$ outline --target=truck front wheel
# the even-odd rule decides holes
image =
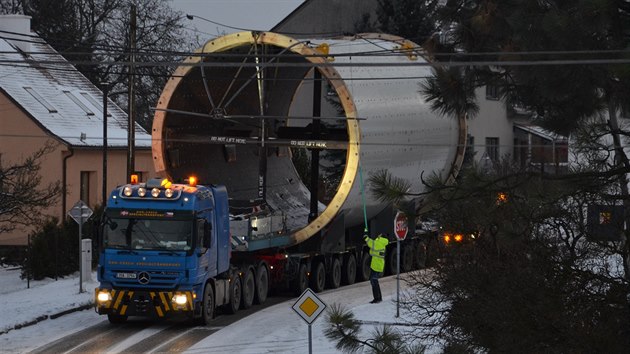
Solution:
[[[201,324],[206,325],[210,324],[214,316],[215,301],[214,296],[214,292],[211,284],[207,283],[205,287],[203,297],[202,307]]]

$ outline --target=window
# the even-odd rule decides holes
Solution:
[[[58,112],[56,108],[49,102],[45,99],[31,87],[22,87],[34,98],[51,113],[56,113]]]
[[[205,233],[205,220],[201,219],[197,219],[197,241],[196,245],[198,249],[204,249],[203,244],[204,237]]]
[[[475,153],[475,145],[474,147],[475,141],[474,136],[473,136],[469,134],[467,136],[467,142],[464,155],[464,164],[467,164],[472,163]]]
[[[71,100],[85,112],[88,116],[92,116],[96,114],[91,110],[78,98],[71,92],[69,91],[63,91],[66,96]]]
[[[103,112],[103,108],[102,104],[99,104],[96,99],[86,92],[81,92],[81,95],[96,108],[102,113]],[[111,118],[111,114],[108,110],[107,116]]]
[[[499,138],[497,137],[486,137],[486,155],[493,161],[498,161],[499,157]]]
[[[490,84],[486,86],[486,99],[491,100],[499,100],[499,86]]]
[[[96,189],[96,182],[95,180],[96,176],[96,172],[92,171],[80,171],[80,199],[88,205],[93,205],[96,201],[95,197]]]

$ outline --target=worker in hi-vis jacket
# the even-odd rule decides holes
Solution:
[[[373,299],[370,303],[378,303],[382,301],[382,296],[378,279],[382,276],[384,270],[386,247],[389,242],[388,238],[384,237],[383,234],[379,234],[376,238],[372,239],[365,235],[364,239],[369,249],[369,253],[371,257],[371,267],[370,282],[372,287]]]

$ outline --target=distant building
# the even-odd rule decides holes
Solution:
[[[63,220],[69,210],[77,201],[82,200],[93,208],[102,203],[103,165],[103,93],[87,79],[50,46],[30,30],[30,17],[19,15],[0,15],[0,102],[0,165],[7,167],[30,156],[49,142],[55,145],[54,151],[44,157],[41,168],[42,187],[56,181],[62,182],[65,193],[54,206],[42,212]],[[108,162],[107,173],[107,191],[127,181],[127,114],[110,100],[107,107]],[[135,130],[136,147],[135,168],[145,180],[154,171],[151,155],[151,136],[137,124]],[[0,245],[26,245],[28,233],[36,228],[32,227],[0,235]]]

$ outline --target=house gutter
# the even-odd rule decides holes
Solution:
[[[62,209],[60,221],[64,221],[66,216],[67,204],[66,197],[67,199],[67,160],[74,155],[74,151],[70,145],[68,147],[70,154],[63,158],[62,169]]]

